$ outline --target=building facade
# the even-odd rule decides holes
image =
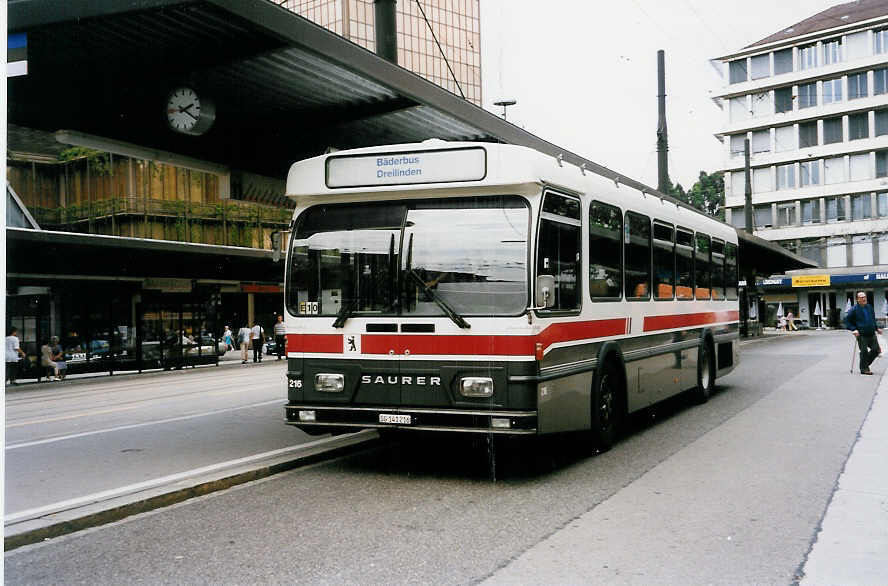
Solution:
[[[480,35],[480,0],[424,0],[420,3],[403,0],[396,4],[397,53],[399,65],[450,91],[478,105],[482,105]],[[375,51],[374,14],[374,0],[287,0],[281,5],[369,50]]]
[[[717,133],[724,146],[724,160],[726,220],[738,228],[745,228],[745,194],[744,143],[749,140],[754,233],[816,262],[822,268],[764,281],[770,314],[763,317],[768,326],[779,306],[814,325],[822,316],[836,321],[856,289],[867,290],[881,318],[888,312],[885,289],[888,284],[888,0],[860,0],[829,9],[722,58],[725,83],[717,97],[724,110],[724,123]]]

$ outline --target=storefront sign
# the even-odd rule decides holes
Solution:
[[[830,286],[830,275],[808,275],[792,276],[792,287],[826,287]]]
[[[192,281],[189,279],[165,278],[147,278],[144,283],[144,289],[159,289],[165,292],[192,292]]]
[[[282,288],[278,285],[271,285],[249,284],[242,284],[241,287],[242,292],[249,293],[282,293]]]
[[[486,150],[476,147],[435,151],[420,151],[404,153],[385,153],[369,155],[330,157],[326,163],[326,186],[331,188],[396,185],[441,182],[457,182],[482,180],[486,175]]]

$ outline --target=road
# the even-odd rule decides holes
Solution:
[[[300,469],[111,524],[8,552],[4,558],[8,584],[87,583],[91,584],[144,583],[470,584],[561,583],[656,584],[791,584],[804,562],[844,464],[868,410],[880,378],[847,373],[851,347],[846,332],[814,332],[745,344],[741,367],[719,382],[718,391],[706,405],[692,407],[678,400],[634,418],[629,433],[609,452],[593,456],[580,435],[499,450],[501,467],[496,483],[488,479],[481,450],[452,438],[441,441],[403,441]],[[881,375],[884,365],[877,362],[874,368]]]
[[[72,380],[60,383],[22,387],[6,395],[6,458],[5,511],[7,515],[198,468],[292,445],[310,439],[297,429],[282,424],[285,399],[284,361],[270,363],[208,367],[163,373]]]

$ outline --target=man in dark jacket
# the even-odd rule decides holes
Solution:
[[[845,319],[846,328],[856,337],[860,352],[860,373],[866,375],[873,375],[869,366],[879,353],[880,349],[876,340],[875,333],[881,334],[882,330],[877,327],[873,307],[868,305],[866,293],[862,292],[857,292],[857,303],[847,315]]]

